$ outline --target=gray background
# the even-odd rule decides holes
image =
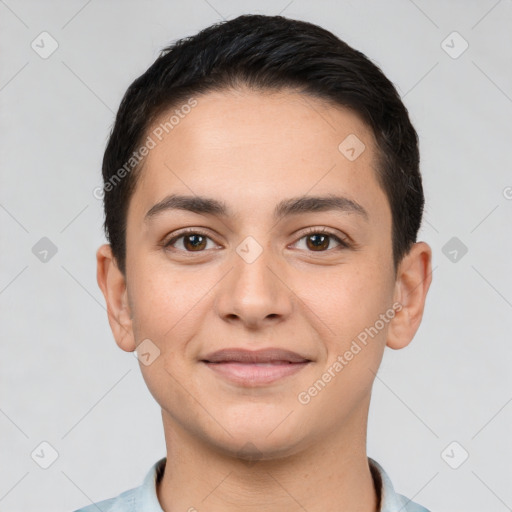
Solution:
[[[375,384],[369,422],[368,454],[380,462],[390,475],[397,491],[438,512],[499,512],[512,509],[511,373],[512,287],[511,257],[512,179],[509,154],[512,138],[512,0],[448,1],[230,1],[226,0],[154,1],[0,1],[0,214],[2,249],[0,253],[0,511],[68,511],[139,485],[150,466],[166,453],[159,409],[144,385],[135,357],[120,350],[113,340],[95,273],[95,250],[102,242],[102,205],[91,193],[100,183],[100,163],[114,114],[126,87],[150,65],[164,45],[222,19],[248,12],[284,15],[320,24],[369,56],[398,87],[420,136],[427,207],[420,237],[433,247],[433,280],[422,325],[411,345],[402,351],[387,350]],[[44,31],[59,43],[56,51],[45,59],[30,46],[33,41],[48,52],[51,43]],[[37,244],[45,236],[58,248],[43,261]],[[42,443],[46,440],[59,454],[47,470],[39,466],[51,462],[51,450]],[[470,457],[456,469],[463,459],[465,449]]]

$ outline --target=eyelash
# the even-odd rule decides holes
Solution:
[[[321,234],[326,235],[338,242],[339,246],[333,249],[329,249],[321,251],[307,251],[313,253],[317,252],[324,253],[330,252],[334,250],[339,250],[351,248],[352,244],[346,239],[340,237],[325,228],[308,228],[307,230],[295,243],[313,234]],[[179,239],[193,234],[203,236],[211,240],[211,237],[206,232],[193,228],[189,228],[182,231],[164,243],[163,245],[165,249],[172,248],[170,249],[178,250],[177,249],[170,247]],[[180,252],[185,252],[191,254],[205,252],[205,250],[199,251],[187,251],[177,250]]]

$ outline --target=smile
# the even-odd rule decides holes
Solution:
[[[234,383],[244,386],[252,387],[269,384],[289,376],[296,374],[306,367],[312,361],[307,361],[294,363],[286,361],[277,361],[261,363],[245,363],[228,361],[218,363],[203,361],[205,365],[218,375]]]

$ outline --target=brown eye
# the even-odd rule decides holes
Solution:
[[[328,248],[330,240],[330,235],[319,234],[307,235],[306,240],[307,238],[307,245],[310,249],[315,251],[320,250],[324,250]]]
[[[167,242],[165,243],[164,247],[186,252],[201,252],[207,248],[207,241],[211,239],[203,233],[192,231],[188,231],[190,232],[183,233],[172,238]],[[182,242],[182,248],[176,247],[176,243],[181,240]]]
[[[326,252],[337,249],[349,248],[350,244],[335,234],[325,230],[317,228],[318,229],[312,229],[298,240],[297,245],[301,240],[305,239],[306,241],[305,245],[307,250],[313,252]],[[335,247],[330,247],[332,239],[339,246]]]
[[[206,237],[198,234],[188,235],[184,236],[184,245],[187,250],[193,250],[191,251],[201,250],[206,247]]]

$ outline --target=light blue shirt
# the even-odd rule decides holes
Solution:
[[[73,512],[163,512],[157,497],[156,484],[163,474],[166,458],[164,457],[154,464],[145,477],[141,486],[126,491],[115,497],[91,504]],[[391,480],[382,467],[374,460],[368,457],[370,467],[376,488],[380,488],[381,500],[379,512],[430,512],[429,510],[399,494],[395,493]]]

